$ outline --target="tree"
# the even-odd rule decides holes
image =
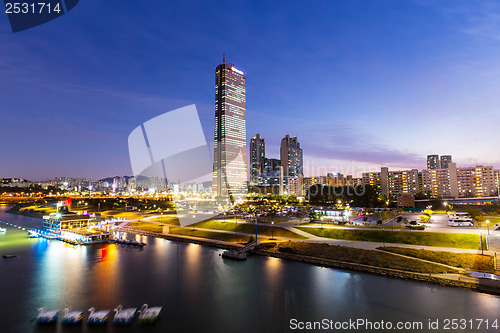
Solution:
[[[319,214],[313,210],[312,209],[309,213],[309,217],[311,222],[317,218],[318,218],[318,216]]]
[[[274,206],[268,211],[267,216],[271,217],[271,221],[274,222],[274,218],[277,214],[276,209],[276,207]]]
[[[468,207],[466,211],[475,221],[480,222],[484,221],[485,220],[485,216],[484,214],[480,209],[472,207]]]
[[[419,218],[422,223],[426,223],[430,220],[430,216],[429,216],[426,214],[422,215],[420,215]]]

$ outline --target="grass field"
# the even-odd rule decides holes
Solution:
[[[500,222],[500,217],[488,217],[484,219],[487,220],[490,222],[489,225],[490,228],[494,226],[495,224],[499,224]]]
[[[430,263],[426,263],[418,260],[393,255],[389,253],[384,253],[373,250],[367,250],[324,244],[287,241],[276,246],[279,252],[297,254],[321,258],[345,261],[379,267],[403,270],[407,271],[423,273],[449,273],[456,272],[456,270]]]
[[[249,242],[250,236],[225,233],[218,232],[214,231],[198,230],[194,230],[190,228],[174,227],[169,227],[169,234],[183,235],[202,238],[213,239],[231,242],[235,242],[239,243],[244,242],[244,243]],[[129,222],[126,226],[133,229],[142,230],[152,232],[163,233],[163,226],[157,223],[145,222],[137,222]],[[268,241],[270,237],[265,237],[263,238],[259,238],[259,242]]]
[[[358,241],[378,242],[432,246],[472,249],[476,250],[480,249],[479,236],[472,234],[447,233],[429,232],[393,231],[386,229],[385,231],[375,230],[354,230],[340,229],[322,228],[296,227],[299,229],[317,236],[335,239]],[[486,243],[483,235],[483,244],[485,250],[486,248]]]
[[[388,225],[382,225],[370,224],[366,225],[360,224],[353,224],[337,225],[325,223],[321,224],[322,223],[318,223],[314,222],[316,223],[303,223],[299,225],[303,226],[314,227],[319,227],[319,228],[327,226],[330,227],[334,227],[338,226],[340,228],[356,228],[371,229],[390,230],[394,227],[394,230],[399,229],[409,229],[405,227],[407,226],[401,225],[394,225],[396,226]]]
[[[255,225],[238,223],[237,227],[235,222],[225,222],[217,220],[210,220],[212,221],[207,221],[196,223],[194,227],[217,230],[229,231],[242,233],[255,234]],[[259,225],[257,230],[259,235],[271,237],[271,236],[278,237],[284,237],[294,239],[306,239],[306,237],[297,234],[288,230],[278,227],[267,226],[263,226]]]
[[[172,225],[176,225],[178,226],[180,225],[177,215],[162,215],[164,216],[160,216],[150,219],[151,221],[163,223]]]
[[[420,249],[416,249],[396,247],[380,247],[379,249],[408,256],[413,257],[457,267],[471,270],[491,273],[495,273],[494,266],[494,260],[493,256],[484,255],[467,253],[459,253],[440,251],[433,251]]]
[[[163,229],[163,225],[161,225],[156,223],[133,221],[135,222],[128,222],[127,227],[140,230],[162,233]]]

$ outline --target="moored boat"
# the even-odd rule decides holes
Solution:
[[[122,305],[119,305],[118,307],[114,309],[115,313],[114,320],[113,318],[113,323],[116,324],[125,325],[131,323],[134,318],[135,314],[136,314],[137,308],[127,308],[123,309]]]
[[[80,323],[83,318],[83,312],[81,311],[75,311],[69,312],[69,310],[70,309],[66,308],[62,310],[64,314],[62,319],[62,323],[65,324],[76,324]]]
[[[88,318],[87,322],[90,324],[104,324],[107,320],[109,316],[110,312],[110,310],[104,310],[98,311],[96,312],[94,307],[91,307],[88,311],[90,312]]]
[[[42,324],[51,324],[57,321],[59,315],[59,311],[55,310],[47,311],[45,313],[44,308],[40,308],[38,309],[39,313],[36,318],[36,322]]]
[[[151,323],[157,320],[161,311],[162,307],[153,307],[149,308],[147,304],[144,304],[139,311],[138,321],[141,323]]]

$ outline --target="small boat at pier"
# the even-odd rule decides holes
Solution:
[[[4,257],[2,258],[14,258],[18,256],[14,254],[7,254],[2,256]]]
[[[147,244],[143,242],[139,242],[134,240],[118,239],[114,239],[116,240],[111,241],[118,244],[129,245],[135,246],[142,247],[146,245]]]
[[[1,228],[0,226],[0,233],[6,232],[7,229],[5,228]]]
[[[234,250],[227,250],[223,252],[222,255],[223,258],[227,258],[239,260],[246,260],[247,258],[247,256],[245,252],[242,252]]]

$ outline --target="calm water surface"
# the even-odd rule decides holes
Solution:
[[[128,235],[148,243],[144,249],[112,244],[87,246],[73,246],[57,241],[27,238],[26,232],[9,226],[6,234],[0,235],[0,255],[13,253],[18,257],[11,259],[0,258],[0,332],[247,332],[289,332],[289,321],[293,318],[303,321],[312,321],[326,318],[339,321],[362,318],[374,321],[421,321],[427,323],[429,319],[462,318],[482,318],[491,320],[500,317],[500,298],[464,290],[442,287],[314,266],[306,264],[252,255],[245,263],[220,258],[222,250],[146,237]],[[141,326],[135,323],[127,327],[117,327],[110,323],[103,327],[89,327],[85,324],[74,327],[57,325],[41,327],[33,323],[37,308],[83,310],[93,307],[97,309],[114,309],[119,303],[126,307],[140,307],[143,303],[164,307],[160,318],[153,326]],[[0,206],[0,221],[28,227],[41,226],[41,219],[5,213],[7,206]]]

